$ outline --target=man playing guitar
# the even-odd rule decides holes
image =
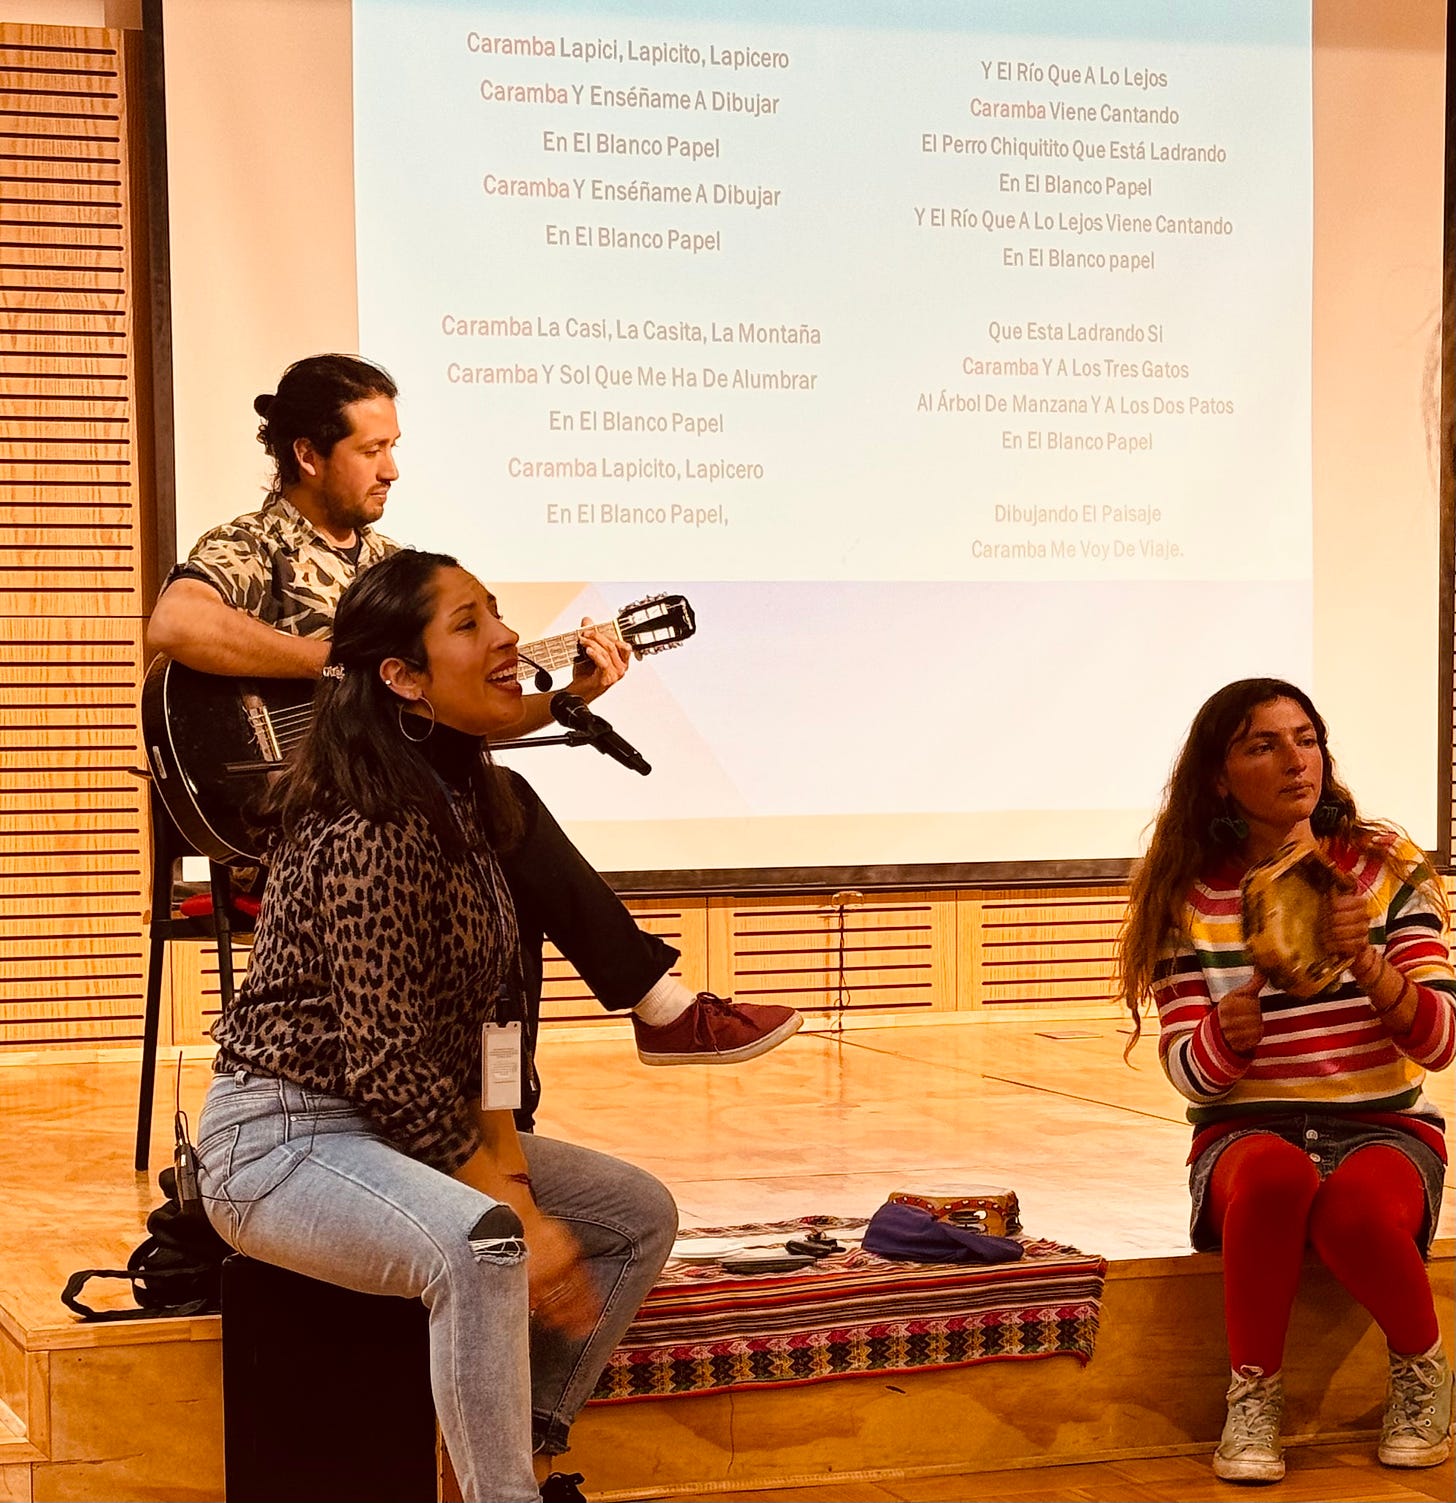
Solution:
[[[260,439],[277,466],[273,486],[261,509],[207,532],[168,577],[147,627],[146,646],[200,672],[240,676],[316,678],[326,659],[334,608],[350,580],[400,546],[374,531],[398,471],[393,453],[399,437],[393,379],[382,369],[350,355],[321,355],[298,361],[286,370],[276,393],[256,399]],[[787,1006],[733,1004],[705,992],[694,996],[669,971],[679,952],[638,927],[614,893],[580,855],[524,780],[516,777],[517,791],[528,816],[525,839],[502,862],[519,917],[532,1034],[539,1009],[542,936],[551,938],[609,1012],[631,1009],[638,1054],[644,1063],[733,1063],[767,1052],[795,1032],[803,1019]],[[590,702],[624,676],[632,655],[626,643],[585,623],[570,691]],[[526,735],[551,721],[548,694],[523,695],[521,719],[509,733]],[[526,1126],[538,1095],[533,1081]]]

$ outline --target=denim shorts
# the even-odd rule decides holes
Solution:
[[[1271,1134],[1305,1151],[1314,1163],[1322,1181],[1355,1151],[1373,1145],[1387,1146],[1404,1154],[1419,1172],[1424,1187],[1426,1212],[1418,1241],[1424,1254],[1428,1254],[1439,1216],[1442,1199],[1445,1165],[1436,1153],[1416,1136],[1384,1125],[1359,1122],[1334,1114],[1311,1112],[1250,1122],[1209,1144],[1191,1166],[1189,1180],[1191,1197],[1190,1238],[1196,1251],[1217,1252],[1221,1245],[1215,1232],[1203,1222],[1206,1200],[1214,1168],[1224,1150],[1238,1140],[1256,1134]]]

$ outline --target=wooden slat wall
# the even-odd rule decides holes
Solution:
[[[173,1042],[178,1046],[208,1044],[208,1032],[221,1011],[216,945],[200,942],[169,945],[169,979],[171,986],[170,1024]],[[234,985],[238,985],[246,974],[251,951],[245,944],[235,944],[233,951]]]
[[[1115,945],[1126,907],[1125,889],[1118,887],[967,891],[960,893],[961,949],[974,977],[974,1005],[988,1007],[1038,1005],[1105,1007],[1116,1006]]]
[[[136,688],[140,665],[142,504],[139,468],[137,362],[144,355],[131,252],[132,178],[127,147],[126,64],[120,32],[0,25],[0,711],[0,1048],[121,1042],[141,1037],[145,824],[143,789],[137,778]]]
[[[661,935],[682,954],[674,971],[691,990],[707,989],[748,1002],[781,1002],[812,1013],[844,1009],[882,1015],[1038,1007],[1105,1015],[1119,1010],[1114,994],[1114,944],[1125,901],[1121,888],[877,894],[844,904],[843,986],[840,973],[840,907],[826,899],[782,898],[651,900],[628,905],[643,927]],[[209,946],[173,946],[174,1034],[178,1044],[201,1043],[219,1007],[215,951]],[[548,1023],[604,1023],[610,1019],[561,955],[548,946],[542,1012]],[[246,965],[246,951],[237,952],[238,975]]]
[[[171,980],[173,985],[172,1018],[173,1036],[178,1044],[202,1044],[220,1009],[216,948],[210,944],[172,946]],[[671,972],[693,991],[707,988],[706,902],[691,899],[682,901],[652,900],[631,903],[630,910],[642,927],[660,936],[680,952],[681,958]],[[609,1019],[574,970],[553,946],[546,946],[542,1010],[543,1019],[556,1022],[595,1022]],[[248,950],[235,946],[234,957],[235,981],[247,972]]]
[[[905,892],[852,898],[845,902],[797,898],[744,900],[712,899],[709,903],[709,969],[713,990],[746,1001],[778,1001],[804,1009],[855,1008],[895,1011],[955,1008],[958,993],[954,894]]]
[[[706,901],[692,898],[679,900],[637,900],[627,906],[642,928],[658,935],[679,951],[680,959],[671,972],[693,991],[709,989]],[[548,945],[545,952],[542,1016],[549,1021],[595,1021],[607,1017],[576,972],[553,946]]]

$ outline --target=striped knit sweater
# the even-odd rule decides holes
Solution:
[[[1251,1060],[1232,1051],[1223,1038],[1215,1009],[1220,998],[1249,980],[1253,970],[1242,940],[1240,882],[1245,868],[1231,859],[1195,881],[1184,915],[1189,945],[1165,956],[1155,971],[1154,994],[1160,1021],[1160,1059],[1173,1086],[1189,1100],[1188,1120],[1203,1128],[1198,1141],[1214,1136],[1207,1126],[1312,1109],[1361,1117],[1373,1115],[1406,1127],[1444,1154],[1442,1114],[1422,1089],[1426,1071],[1448,1068],[1456,1055],[1456,982],[1439,912],[1402,874],[1425,860],[1419,851],[1402,837],[1384,855],[1326,842],[1326,855],[1354,879],[1367,898],[1371,915],[1370,943],[1418,987],[1419,1003],[1413,1028],[1399,1040],[1390,1034],[1348,973],[1316,998],[1300,1000],[1267,986],[1260,996],[1265,1032]]]

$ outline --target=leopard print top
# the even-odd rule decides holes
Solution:
[[[249,970],[232,1009],[214,1025],[219,1071],[248,1067],[353,1101],[400,1150],[449,1174],[466,1161],[480,1143],[474,1108],[481,1086],[481,1025],[495,1016],[512,1016],[517,944],[514,912],[499,869],[464,804],[456,808],[475,849],[458,860],[448,860],[424,817],[408,811],[397,824],[372,824],[356,813],[310,821],[276,849]]]

